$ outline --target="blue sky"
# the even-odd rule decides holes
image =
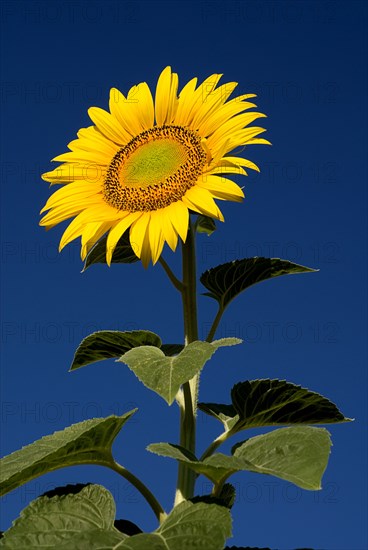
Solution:
[[[258,109],[269,116],[264,122],[273,147],[251,146],[247,156],[262,168],[239,182],[245,185],[246,199],[243,204],[222,203],[226,222],[210,237],[198,237],[198,272],[241,256],[277,256],[320,269],[318,273],[279,278],[253,287],[230,306],[216,335],[243,337],[244,345],[220,351],[204,369],[200,400],[227,402],[233,383],[253,378],[282,378],[329,396],[354,423],[332,426],[333,450],[320,493],[304,492],[278,479],[243,473],[232,478],[238,490],[232,544],[287,549],[301,547],[330,550],[363,550],[367,549],[366,506],[366,219],[366,113],[365,48],[366,3],[358,1],[227,1],[176,2],[120,1],[3,1],[2,6],[3,41],[2,128],[2,368],[1,450],[4,455],[42,436],[89,417],[123,413],[137,406],[140,413],[124,428],[114,447],[119,460],[141,477],[169,509],[172,502],[177,465],[143,450],[150,442],[177,441],[178,411],[144,388],[127,368],[110,360],[72,373],[67,372],[75,349],[84,336],[98,329],[149,329],[159,334],[166,343],[182,341],[180,299],[169,285],[160,266],[145,271],[140,264],[113,267],[97,266],[81,274],[78,243],[57,254],[62,226],[46,232],[38,226],[39,211],[51,192],[39,174],[50,169],[50,159],[66,150],[79,128],[90,124],[86,111],[91,105],[107,108],[109,89],[114,86],[125,92],[131,85],[145,80],[153,87],[160,72],[168,64],[178,73],[181,86],[194,75],[202,79],[214,72],[224,73],[223,82],[238,81],[238,93],[256,93]],[[83,467],[62,470],[38,479],[6,496],[0,527],[4,530],[32,498],[56,485],[89,481],[103,484],[115,494],[119,516],[138,523],[145,530],[155,529],[155,519],[140,496],[114,474],[101,468]],[[200,297],[200,338],[204,338],[216,306],[209,298]],[[199,440],[208,442],[220,432],[216,421],[201,415],[198,422]],[[165,249],[164,258],[178,271],[179,256]],[[206,483],[199,481],[198,490],[206,490]]]

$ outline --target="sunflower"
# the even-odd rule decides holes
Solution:
[[[88,114],[95,125],[79,130],[77,138],[68,144],[70,151],[53,158],[63,164],[41,177],[52,184],[63,184],[50,198],[40,213],[48,211],[39,224],[48,228],[74,217],[61,237],[59,250],[74,239],[81,237],[81,256],[83,260],[94,244],[107,232],[106,259],[109,266],[115,248],[121,236],[129,229],[130,244],[146,268],[152,259],[153,265],[158,261],[165,243],[175,252],[179,237],[185,242],[188,230],[190,211],[224,221],[223,216],[214,199],[240,202],[244,197],[242,189],[223,174],[246,174],[245,168],[260,171],[253,162],[237,156],[227,156],[234,149],[251,144],[269,144],[267,140],[257,137],[265,129],[248,124],[265,115],[258,112],[244,112],[256,105],[248,101],[254,94],[241,95],[227,102],[237,83],[233,82],[217,86],[222,75],[214,74],[197,87],[197,77],[190,80],[178,94],[178,75],[167,66],[158,78],[154,100],[146,82],[131,87],[126,98],[117,88],[110,89],[109,112],[97,107],[90,107]]]

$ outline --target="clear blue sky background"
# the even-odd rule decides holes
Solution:
[[[366,3],[358,1],[222,1],[177,2],[72,0],[67,1],[2,1],[3,32],[3,78],[1,104],[3,118],[2,209],[2,454],[6,454],[42,436],[89,417],[121,414],[137,405],[139,412],[118,438],[114,447],[119,460],[147,482],[168,509],[171,505],[177,465],[144,451],[149,442],[177,441],[178,411],[144,388],[127,368],[110,360],[68,374],[73,352],[83,337],[97,329],[149,329],[158,333],[166,343],[182,341],[180,298],[168,284],[160,266],[145,271],[140,264],[114,267],[98,266],[81,275],[78,244],[56,253],[62,226],[47,232],[38,227],[39,211],[51,192],[38,175],[50,169],[49,159],[65,151],[79,128],[90,124],[86,111],[91,105],[107,108],[110,86],[126,91],[133,84],[146,80],[153,87],[161,70],[169,63],[179,75],[181,86],[194,75],[202,79],[214,72],[224,73],[224,82],[237,80],[239,93],[257,93],[259,110],[269,115],[265,122],[273,147],[253,146],[247,156],[261,166],[261,174],[252,173],[243,181],[248,199],[242,204],[222,204],[226,221],[210,239],[201,235],[198,245],[199,271],[236,258],[259,255],[280,257],[320,269],[320,273],[281,278],[255,286],[229,307],[217,336],[240,336],[245,344],[220,352],[206,365],[201,386],[201,401],[227,402],[234,382],[258,377],[287,379],[322,393],[335,402],[355,423],[332,426],[333,450],[320,493],[304,492],[281,480],[243,473],[232,478],[238,490],[232,544],[288,549],[302,547],[331,550],[363,550],[367,548],[366,511],[366,234],[366,117],[365,46]],[[140,496],[114,474],[102,468],[87,467],[62,470],[38,479],[6,496],[0,525],[4,530],[32,498],[56,485],[89,481],[106,485],[116,497],[118,516],[132,520],[148,531],[155,528],[155,519]],[[203,338],[215,312],[215,304],[207,297],[200,297],[200,334]],[[199,417],[199,439],[209,442],[221,429],[214,419]],[[179,256],[165,250],[165,258],[178,270]],[[199,490],[207,487],[199,480]]]

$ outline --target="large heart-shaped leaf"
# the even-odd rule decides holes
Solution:
[[[118,358],[129,350],[136,347],[143,346],[152,346],[161,347],[162,343],[160,337],[153,332],[141,330],[123,332],[117,331],[99,331],[91,334],[84,339],[78,347],[75,354],[70,370],[74,370],[81,367],[101,360],[113,358]]]
[[[196,341],[186,346],[179,354],[174,357],[167,357],[160,349],[150,346],[143,346],[131,349],[118,360],[128,365],[145,386],[151,389],[157,393],[171,406],[179,389],[182,384],[188,381],[196,375],[219,347],[235,345],[242,341],[235,338],[224,338],[211,343],[206,342]]]
[[[6,533],[0,546],[11,549],[26,548],[30,550],[41,548],[48,550],[55,548],[63,550],[73,549],[78,550],[113,550],[119,548],[127,550],[192,550],[198,548],[204,548],[214,550],[222,550],[226,540],[231,534],[231,522],[230,513],[227,508],[215,504],[183,502],[174,509],[157,530],[150,534],[140,534],[129,537],[114,528],[115,507],[111,494],[103,487],[90,485],[77,494],[51,498],[42,497],[33,502],[22,512],[21,516]]]
[[[249,471],[267,474],[289,481],[302,488],[312,490],[321,489],[321,479],[327,465],[331,443],[329,435],[326,429],[306,426],[279,429],[264,435],[257,436],[237,445],[232,456],[217,453],[200,462],[196,458],[181,447],[166,443],[151,444],[146,448],[151,452],[178,460],[182,462],[199,474],[203,474],[216,484],[221,484],[232,474],[239,471]]]
[[[235,385],[231,392],[233,406],[239,417],[237,425],[238,429],[281,424],[327,424],[348,421],[334,403],[323,396],[310,390],[283,380],[273,379],[274,380],[265,379],[242,382]]]
[[[232,405],[223,405],[208,403],[197,405],[201,410],[217,418],[224,424],[225,430],[234,433],[246,429],[255,427],[291,424],[326,424],[349,421],[331,401],[319,394],[302,387],[283,380],[273,379],[263,379],[242,382],[235,385],[231,390]]]
[[[114,528],[115,512],[115,503],[111,494],[104,487],[97,485],[88,485],[76,494],[68,494],[62,497],[58,496],[51,498],[44,496],[35,500],[23,510],[20,516],[5,534],[0,546],[9,549],[22,549],[35,550],[41,548],[45,550],[64,548],[80,549],[85,548],[94,550],[111,547],[129,538]]]
[[[226,541],[231,535],[231,520],[230,511],[225,507],[214,504],[200,503],[193,503],[185,501],[174,508],[170,514],[157,530],[150,534],[140,534],[128,538],[118,547],[127,550],[195,550],[199,548],[215,550],[222,550]]]
[[[289,261],[276,258],[253,257],[230,262],[220,265],[204,272],[201,276],[200,281],[206,287],[209,292],[204,294],[217,300],[223,310],[238,294],[251,286],[262,281],[284,275],[319,271]]]
[[[321,490],[321,479],[327,466],[331,445],[330,434],[326,429],[307,426],[294,427],[278,429],[266,434],[250,438],[241,444],[237,444],[233,454],[234,458],[243,459],[252,465],[250,471],[272,475],[293,483],[302,488],[309,490]]]
[[[120,239],[117,244],[112,257],[111,263],[123,263],[130,264],[139,261],[139,259],[134,252],[129,239],[129,231],[126,231]],[[93,264],[100,263],[106,264],[106,257],[107,235],[105,235],[94,245],[87,255],[84,264],[83,271],[84,271]]]
[[[204,548],[214,550],[222,550],[226,539],[231,536],[231,519],[229,510],[227,508],[213,504],[198,503],[196,504],[186,501],[175,507],[171,513],[156,532],[164,539],[169,550],[187,550],[199,548]]]
[[[53,434],[44,437],[1,459],[0,464],[0,496],[37,477],[63,467],[85,464],[98,464],[108,466],[112,463],[111,447],[115,438],[125,423],[137,409],[135,409],[121,416],[112,416],[104,418],[96,418],[77,423]]]

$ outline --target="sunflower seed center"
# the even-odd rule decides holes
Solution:
[[[104,199],[110,205],[118,209],[132,212],[139,211],[151,211],[166,207],[182,198],[186,191],[195,184],[202,172],[207,160],[207,155],[201,143],[201,138],[196,132],[180,126],[163,126],[153,128],[143,132],[134,138],[117,152],[109,166],[104,184]]]

